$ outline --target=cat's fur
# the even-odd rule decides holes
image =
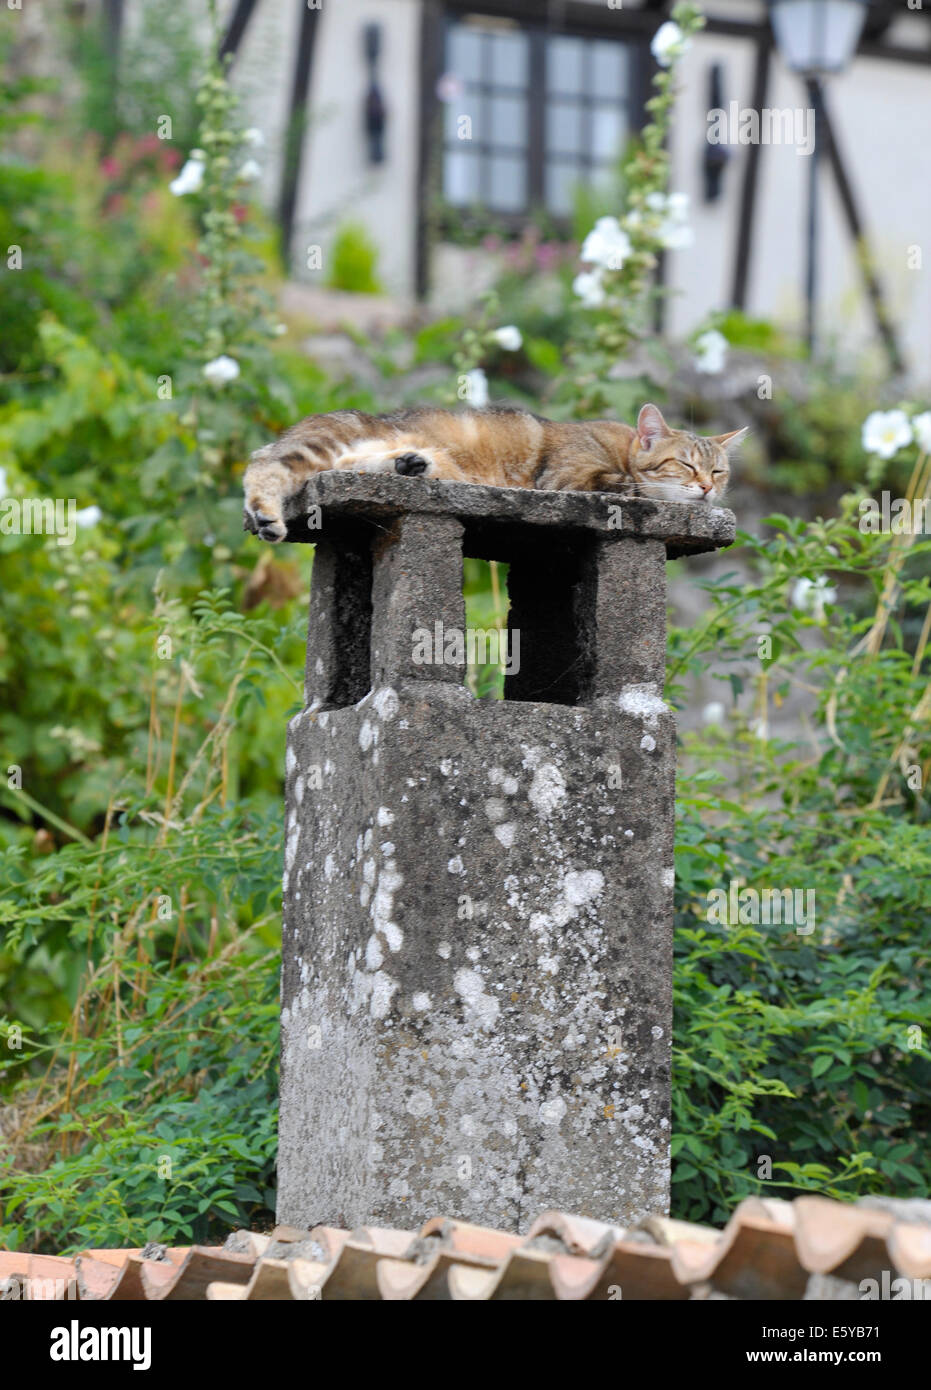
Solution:
[[[641,408],[636,429],[615,421],[551,422],[524,410],[498,407],[454,412],[428,407],[378,417],[352,410],[307,417],[274,442],[255,452],[245,474],[245,527],[273,543],[285,539],[284,503],[302,487],[311,474],[332,469],[396,473],[503,487],[619,492],[682,502],[718,503],[729,477],[727,450],[743,439],[746,429],[711,438],[669,428],[656,405]]]

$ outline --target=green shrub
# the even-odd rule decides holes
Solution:
[[[378,254],[377,248],[363,225],[355,222],[344,222],[337,230],[327,255],[328,271],[326,278],[327,285],[334,289],[356,293],[377,295],[384,292],[376,274]]]

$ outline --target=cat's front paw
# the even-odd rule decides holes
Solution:
[[[279,543],[287,537],[287,525],[280,516],[276,517],[268,514],[259,507],[253,508],[247,503],[244,509],[243,529],[248,531],[271,543]]]
[[[414,452],[408,452],[395,457],[395,470],[398,474],[411,477],[423,475],[430,466],[430,461],[421,454]]]

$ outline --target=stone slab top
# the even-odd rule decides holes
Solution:
[[[499,488],[475,484],[333,470],[314,476],[287,503],[288,541],[314,544],[326,531],[328,517],[344,524],[361,523],[380,528],[403,514],[451,516],[461,521],[468,531],[486,537],[528,528],[542,528],[564,533],[587,533],[609,541],[633,537],[665,541],[668,558],[710,551],[730,545],[736,537],[736,518],[731,511],[698,503],[662,501],[616,493]],[[307,525],[315,505],[323,512],[316,525]]]

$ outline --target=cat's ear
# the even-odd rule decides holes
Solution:
[[[748,433],[749,427],[744,427],[725,434],[713,437],[713,441],[729,452],[731,448],[735,447],[741,443]]]
[[[637,429],[641,445],[644,449],[648,449],[660,439],[669,436],[671,433],[659,409],[654,404],[645,404],[641,409],[638,416]]]

